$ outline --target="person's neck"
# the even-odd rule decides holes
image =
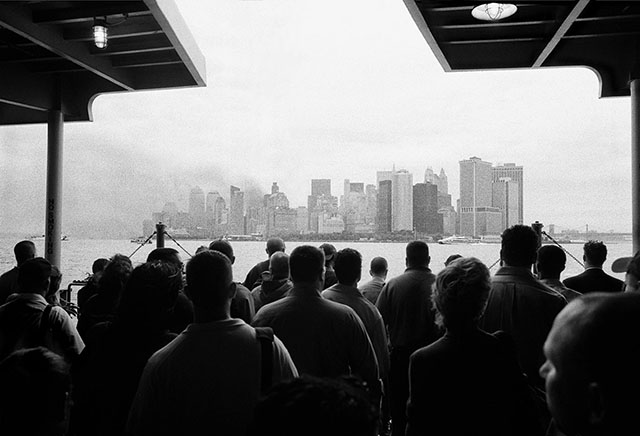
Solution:
[[[594,264],[590,262],[587,260],[585,260],[584,269],[593,268],[602,269],[602,264]]]
[[[409,269],[427,269],[429,268],[429,264],[408,264],[405,266]]]
[[[540,280],[559,280],[560,276],[559,274],[547,273],[539,271],[538,270]]]
[[[194,322],[198,324],[202,323],[206,323],[225,320],[230,319],[230,308],[228,304],[223,307],[206,308],[194,306]]]
[[[386,280],[386,275],[377,275],[375,274],[371,276],[373,277],[371,278],[375,279]]]
[[[322,289],[323,285],[324,284],[318,281],[313,282],[299,281],[293,281],[294,286],[295,288],[304,290],[306,292],[313,292],[320,293]]]
[[[503,260],[503,266],[506,267],[517,268],[529,271],[530,273],[532,269],[532,264],[531,264],[527,266],[517,265],[513,265],[508,262]]]

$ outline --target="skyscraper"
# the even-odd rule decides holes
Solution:
[[[494,181],[492,185],[493,205],[501,210],[502,214],[502,228],[505,229],[515,224],[519,224],[519,215],[520,211],[519,198],[519,184],[513,181],[508,177],[501,177],[498,181]]]
[[[230,188],[230,202],[229,206],[228,229],[229,234],[236,235],[241,235],[245,233],[244,224],[244,194],[239,188],[232,185]]]
[[[331,196],[331,179],[311,179],[311,196],[320,196],[324,195],[327,196]]]
[[[206,226],[205,205],[205,195],[203,190],[198,186],[197,186],[190,190],[189,201],[189,215],[191,219],[191,224],[189,227],[190,234],[194,236],[199,236],[204,231]]]
[[[390,233],[392,230],[392,180],[383,180],[378,183],[377,204],[377,228],[379,233]]]
[[[463,235],[476,236],[488,234],[499,234],[502,230],[502,215],[500,209],[493,207],[492,200],[492,164],[477,157],[472,157],[467,160],[460,161],[460,207],[459,211],[460,231]]]
[[[505,178],[509,178],[513,183],[517,184],[517,194],[518,212],[516,222],[510,222],[510,225],[519,224],[524,224],[523,207],[523,166],[518,166],[514,163],[506,163],[502,165],[494,166],[492,170],[492,182],[499,182]]]
[[[427,234],[437,234],[443,232],[443,225],[442,216],[438,212],[438,194],[437,185],[430,183],[418,183],[413,186],[413,223],[416,232]]]
[[[393,231],[401,231],[406,230],[413,231],[413,178],[412,174],[405,170],[394,171],[392,182],[392,227]]]
[[[315,233],[319,232],[318,222],[319,218],[325,213],[333,215],[337,212],[337,198],[331,195],[331,179],[311,179],[311,195],[309,196],[307,205],[309,221],[309,231]]]

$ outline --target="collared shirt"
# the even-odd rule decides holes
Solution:
[[[411,267],[406,269],[404,273],[391,279],[384,285],[376,304],[388,328],[390,340],[392,348],[404,348],[411,351],[431,343],[438,337],[439,333],[434,321],[434,315],[431,302],[432,288],[435,278],[430,269],[426,267]]]
[[[256,315],[253,322],[253,326],[267,326],[272,328],[277,336],[281,338],[290,353],[300,373],[323,377],[335,377],[352,373],[369,382],[378,380],[378,368],[374,350],[363,323],[354,310],[347,306],[322,298],[318,289],[311,286],[294,283],[294,287],[286,297],[262,307]]]
[[[4,305],[0,306],[0,360],[17,349],[44,346],[71,361],[83,350],[84,344],[66,311],[60,307],[54,306],[51,310],[48,320],[48,328],[46,332],[40,332],[40,326],[42,315],[48,303],[42,295],[35,293],[21,293],[12,295]]]
[[[555,290],[565,297],[568,303],[569,302],[576,298],[580,297],[582,294],[572,289],[565,286],[559,279],[546,278],[544,279],[540,279],[541,283]]]
[[[371,280],[365,283],[360,285],[358,288],[362,293],[369,301],[375,305],[378,297],[385,283],[385,279],[381,278],[382,277],[373,276]]]
[[[212,434],[231,435],[244,435],[250,422],[254,407],[260,396],[261,353],[255,330],[240,319],[232,318],[226,320],[191,324],[175,339],[152,356],[145,367],[131,408],[126,432],[135,435],[208,435]],[[297,371],[286,349],[278,337],[274,337],[272,379],[274,384],[298,376]]]
[[[322,297],[351,307],[357,314],[363,323],[367,331],[375,352],[381,377],[384,378],[388,372],[389,366],[389,354],[385,328],[383,320],[377,308],[368,300],[363,295],[358,288],[337,283],[321,293]]]
[[[485,312],[480,321],[480,328],[491,333],[499,330],[503,330],[512,336],[516,344],[519,363],[531,382],[542,388],[545,383],[539,375],[539,368],[544,363],[543,346],[554,320],[557,315],[567,304],[566,299],[556,291],[543,285],[527,268],[506,266],[500,268],[492,279],[492,286]]]

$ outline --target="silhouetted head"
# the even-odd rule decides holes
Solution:
[[[607,255],[607,247],[602,241],[590,240],[585,243],[583,247],[584,253],[583,259],[588,266],[597,267],[602,267],[606,259]]]
[[[430,262],[429,250],[428,246],[425,242],[421,241],[412,241],[407,244],[406,249],[406,267],[427,267]]]
[[[17,243],[14,247],[14,253],[18,266],[28,260],[36,257],[36,249],[35,245],[32,241],[28,240],[24,240]]]
[[[453,261],[438,273],[432,296],[432,300],[438,313],[437,323],[453,331],[475,326],[485,310],[491,286],[490,274],[488,269],[482,262],[475,258],[465,258],[461,257]]]
[[[325,261],[325,267],[327,267],[332,266],[335,262],[335,256],[337,251],[334,245],[328,243],[324,243],[319,246],[319,247],[323,252],[324,253]]]
[[[98,283],[99,289],[99,293],[110,296],[113,298],[119,298],[133,269],[131,261],[128,257],[120,254],[115,254],[110,260],[103,272]]]
[[[233,265],[235,260],[233,249],[231,245],[228,241],[222,240],[216,240],[211,242],[208,249],[218,251],[226,255],[230,260]]]
[[[150,252],[147,258],[147,262],[160,261],[170,263],[182,269],[183,264],[179,253],[176,249],[168,247],[164,247],[160,248],[156,248]]]
[[[319,281],[324,282],[324,253],[318,248],[307,245],[303,245],[295,248],[292,252],[289,259],[290,273],[291,278],[294,283],[311,283],[315,284]]]
[[[285,243],[281,238],[277,237],[273,237],[273,238],[268,239],[266,245],[266,251],[269,257],[274,253],[279,251],[284,252],[285,250]]]
[[[171,263],[156,260],[140,265],[133,270],[122,294],[118,308],[118,315],[119,319],[128,323],[153,328],[163,328],[167,326],[180,289],[182,288],[182,281],[181,270]]]
[[[559,428],[567,434],[600,435],[623,435],[640,434],[640,422],[637,418],[638,393],[640,389],[640,334],[640,295],[636,293],[607,294],[593,293],[574,300],[567,305],[556,318],[544,346],[544,352],[547,360],[540,370],[540,375],[545,378],[548,406]]]
[[[374,257],[370,264],[370,275],[378,277],[386,278],[388,270],[388,264],[386,259],[382,257]]]
[[[71,382],[68,365],[63,358],[43,347],[17,350],[0,363],[0,423],[3,434],[35,436],[46,435],[62,435],[67,434],[69,404]]]
[[[277,252],[272,254],[269,261],[269,269],[272,278],[276,280],[280,279],[284,279],[289,277],[289,256],[283,252]]]
[[[187,264],[187,290],[189,297],[196,307],[207,309],[219,308],[229,303],[235,294],[235,285],[232,280],[232,268],[230,259],[224,254],[220,252],[212,250],[208,250],[195,255]]]
[[[337,252],[335,256],[335,263],[334,267],[337,279],[340,284],[351,286],[355,286],[361,277],[362,269],[362,256],[356,249],[346,248]]]
[[[565,269],[566,263],[566,255],[562,249],[554,245],[546,245],[538,248],[536,267],[539,274],[540,278],[553,278],[557,279],[560,277],[560,273]]]
[[[462,257],[460,254],[453,254],[449,256],[448,256],[444,263],[445,266],[447,266],[453,261]]]
[[[44,296],[48,291],[52,269],[50,262],[43,258],[33,258],[22,263],[22,264],[19,268],[17,282],[20,293],[37,293]]]
[[[301,435],[312,436],[373,436],[377,434],[379,417],[378,410],[370,400],[366,391],[361,387],[340,379],[316,378],[305,375],[301,377],[283,382],[275,386],[260,400],[255,409],[254,417],[249,436],[297,436]]]
[[[500,253],[504,266],[521,267],[530,268],[536,261],[538,245],[538,237],[536,233],[530,226],[522,225],[515,225],[505,230],[502,234],[501,249]]]
[[[92,273],[94,274],[102,272],[105,268],[106,266],[109,262],[109,260],[105,258],[98,258],[93,262],[92,267]]]

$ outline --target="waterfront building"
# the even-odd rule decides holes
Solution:
[[[219,237],[226,233],[226,221],[223,221],[224,213],[226,207],[226,203],[223,197],[219,193],[218,191],[211,191],[207,193],[206,200],[206,208],[205,212],[206,218],[206,226],[209,232],[211,238]]]
[[[365,192],[367,200],[367,209],[366,216],[365,220],[367,224],[375,227],[376,223],[377,209],[377,192],[376,185],[371,184],[367,184],[365,188]]]
[[[447,207],[442,207],[438,209],[438,213],[441,217],[442,221],[442,233],[446,235],[453,235],[457,233],[456,227],[457,225],[457,214],[455,210],[451,205]]]
[[[494,207],[492,201],[492,164],[477,157],[472,157],[467,160],[460,161],[460,204],[459,208],[460,230],[461,235],[478,237],[482,235],[497,234],[502,233],[502,214],[499,208]]]
[[[289,208],[289,201],[285,193],[280,192],[277,182],[273,182],[271,190],[271,194],[264,195],[264,207],[266,214],[266,236],[269,237],[279,235],[285,235],[297,232],[297,214],[295,210]]]
[[[297,228],[299,233],[305,234],[309,232],[309,222],[308,211],[307,207],[300,206],[296,209],[297,215]]]
[[[205,232],[206,223],[205,206],[205,195],[203,190],[198,185],[197,187],[192,188],[189,195],[188,212],[191,218],[191,223],[188,227],[190,233],[195,236]]]
[[[307,206],[309,221],[309,228],[310,232],[317,233],[319,232],[318,223],[320,216],[326,213],[331,214],[336,214],[338,210],[338,198],[331,195],[331,179],[311,179],[311,194],[308,198]]]
[[[437,185],[428,182],[424,183],[418,183],[413,186],[413,221],[415,232],[422,234],[441,234],[443,231],[442,215],[438,214],[438,192]]]
[[[231,185],[230,190],[229,215],[228,220],[228,233],[232,235],[241,235],[245,234],[244,223],[244,194],[238,187]]]
[[[499,208],[502,213],[502,228],[505,229],[513,225],[521,223],[520,218],[519,195],[519,184],[508,177],[501,177],[499,180],[492,183],[492,200],[493,206]]]
[[[517,197],[518,211],[516,220],[509,225],[520,224],[524,224],[523,207],[523,166],[519,166],[514,163],[504,163],[506,164],[494,166],[492,169],[492,181],[495,183],[500,182],[501,179],[508,178],[515,184],[517,184]]]
[[[362,226],[367,224],[367,212],[368,208],[367,195],[365,192],[364,183],[359,182],[355,183],[350,182],[349,179],[344,179],[344,192],[342,198],[341,212],[344,220],[346,232],[356,233],[356,227]]]
[[[392,231],[401,231],[406,230],[413,231],[413,178],[412,174],[405,170],[394,171],[392,182]]]
[[[337,214],[323,213],[318,216],[318,233],[323,234],[330,234],[341,233],[345,230],[343,218]]]
[[[378,183],[377,204],[377,231],[380,233],[390,233],[392,230],[392,180],[383,180]]]

